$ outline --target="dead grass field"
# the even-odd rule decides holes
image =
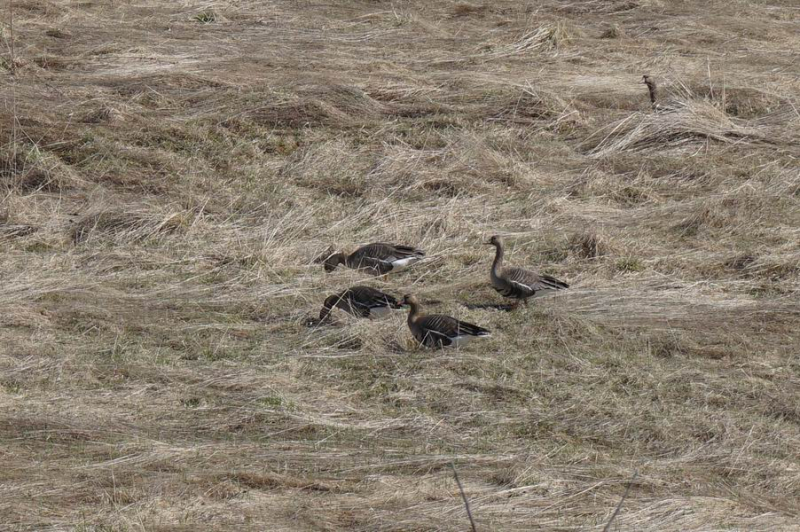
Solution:
[[[635,470],[640,472],[612,530],[637,531],[800,530],[800,8],[796,1],[561,0],[472,2],[351,0],[335,1],[3,0],[0,46],[0,529],[18,531],[272,530],[465,531],[470,526],[448,463],[457,466],[480,531],[602,530]],[[415,292],[428,306],[489,327],[494,336],[463,350],[429,351],[413,345],[402,313],[381,322],[339,318],[338,326],[307,328],[326,295],[363,280],[397,295]],[[572,289],[517,313],[468,309],[466,303],[499,302],[487,279],[493,251],[480,243],[495,232],[506,236],[510,263],[535,267],[570,282]],[[341,269],[327,276],[313,260],[330,245],[347,249],[381,239],[425,248],[428,261],[382,281]],[[661,111],[652,112],[642,74],[658,80]]]

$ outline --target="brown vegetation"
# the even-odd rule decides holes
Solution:
[[[0,480],[2,530],[466,530],[469,524],[449,463],[455,463],[479,530],[600,530],[609,519],[635,470],[639,472],[612,529],[649,531],[796,530],[800,508],[800,232],[800,88],[796,55],[800,13],[790,2],[543,1],[213,1],[209,2],[13,0],[0,7]],[[382,321],[342,317],[332,326],[307,327],[325,297],[360,281],[397,294],[413,291],[428,309],[491,328],[492,337],[461,350],[435,352],[415,346],[402,314]],[[573,288],[514,314],[464,304],[500,302],[487,279],[493,252],[480,243],[495,232],[506,237],[509,260],[568,281]],[[411,244],[427,251],[426,261],[385,280],[345,269],[326,276],[317,260],[327,249],[350,249],[375,240]],[[652,110],[642,73],[658,79],[658,109]]]

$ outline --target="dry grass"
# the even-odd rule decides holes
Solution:
[[[800,340],[800,121],[796,59],[800,14],[790,3],[625,1],[465,2],[260,2],[97,2],[16,0],[0,9],[0,198],[0,521],[4,530],[465,530],[470,526],[449,464],[456,465],[479,530],[603,530],[635,470],[640,471],[611,529],[648,531],[795,530],[800,516]],[[413,345],[402,317],[372,322],[339,316],[332,326],[308,327],[326,295],[363,281],[395,294],[415,292],[431,308],[492,328],[488,341],[460,351],[432,352]],[[491,252],[479,243],[495,232],[507,236],[510,263],[531,265],[569,281],[573,289],[516,314],[466,306],[499,301],[487,283]],[[411,243],[429,252],[425,263],[387,279],[367,279],[352,270],[325,275],[316,259],[326,251],[378,240]],[[657,78],[661,100],[653,112],[641,74]]]

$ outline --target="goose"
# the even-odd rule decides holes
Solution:
[[[367,286],[353,286],[340,293],[332,295],[325,300],[319,316],[320,322],[325,321],[329,316],[333,308],[338,308],[356,317],[363,317],[374,318],[386,316],[391,313],[392,309],[402,308],[396,298],[377,289]]]
[[[490,336],[490,331],[479,326],[458,320],[450,316],[438,314],[423,316],[420,312],[420,305],[417,299],[412,295],[405,295],[400,303],[409,306],[408,325],[414,338],[421,344],[427,347],[435,347],[442,348],[448,346],[461,347],[474,338],[484,338]]]
[[[326,272],[332,272],[340,264],[344,264],[350,268],[366,270],[375,275],[382,275],[394,271],[399,271],[420,260],[426,254],[421,250],[408,246],[385,243],[372,243],[361,247],[349,255],[342,253],[334,253],[324,260],[324,268]]]
[[[657,106],[656,99],[657,101],[657,86],[655,80],[651,76],[647,75],[643,75],[642,82],[647,86],[649,93],[652,108],[656,108]]]
[[[527,307],[527,299],[538,296],[551,291],[567,289],[570,285],[548,275],[539,274],[535,272],[521,268],[503,267],[504,245],[502,239],[495,234],[486,244],[495,246],[496,250],[495,258],[491,268],[490,275],[492,287],[504,297],[516,299],[512,308],[516,308],[521,300]]]

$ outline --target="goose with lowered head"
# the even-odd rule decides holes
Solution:
[[[333,272],[341,263],[350,268],[364,270],[375,275],[382,275],[392,272],[399,271],[422,259],[425,255],[424,251],[409,246],[386,243],[371,243],[359,248],[349,255],[341,252],[332,254],[324,260],[324,268],[326,272]]]
[[[396,298],[377,289],[367,286],[353,286],[337,294],[332,295],[325,299],[319,316],[320,322],[326,321],[335,307],[354,316],[368,318],[379,318],[389,315],[393,309],[402,308]]]

